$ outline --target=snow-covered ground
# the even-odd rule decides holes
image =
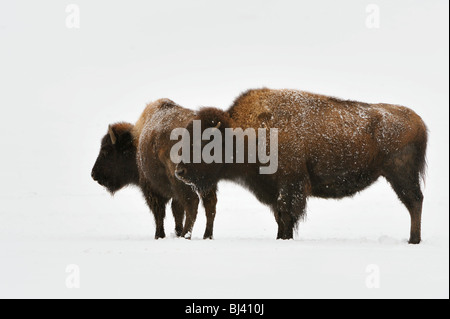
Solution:
[[[200,211],[192,241],[174,238],[172,218],[167,218],[168,239],[153,241],[153,222],[136,190],[129,189],[112,199],[106,194],[43,196],[31,194],[1,200],[9,209],[8,214],[3,213],[0,242],[1,272],[1,297],[125,297],[176,298],[261,298],[370,297],[448,297],[448,238],[444,235],[448,227],[439,223],[447,220],[439,215],[446,211],[444,207],[426,205],[424,224],[424,242],[418,246],[407,245],[409,218],[384,182],[354,199],[339,202],[310,201],[308,221],[301,225],[296,239],[291,241],[275,241],[276,224],[267,209],[256,202],[246,193],[230,184],[222,184],[214,240],[201,240],[205,223],[204,212]],[[80,273],[80,289],[67,289],[66,280],[71,273],[66,273],[66,267],[73,264],[78,265]],[[374,264],[379,272],[379,288],[369,288]]]
[[[365,23],[367,4],[350,0],[346,4],[287,1],[212,4],[208,1],[179,2],[176,7],[139,1],[123,3],[77,1],[80,11],[80,29],[68,29],[65,24],[67,3],[59,1],[0,2],[0,104],[3,121],[0,130],[0,297],[54,297],[245,298],[449,298],[449,176],[448,1],[377,1],[380,11],[380,29],[368,29]],[[242,90],[261,86],[294,88],[370,102],[388,102],[409,106],[422,116],[430,131],[428,167],[423,215],[423,244],[408,246],[409,214],[383,179],[353,198],[338,201],[309,199],[307,220],[301,223],[295,240],[276,241],[276,222],[270,211],[245,190],[231,183],[220,183],[214,241],[201,240],[205,224],[204,210],[200,209],[191,241],[173,237],[174,223],[168,208],[166,222],[167,239],[154,241],[154,222],[137,188],[129,188],[119,191],[113,199],[89,176],[108,123],[124,120],[134,122],[147,102],[164,96],[193,109],[203,104],[226,108]]]

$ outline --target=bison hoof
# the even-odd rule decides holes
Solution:
[[[183,237],[186,239],[190,240],[192,235],[191,232],[187,232]]]
[[[410,244],[411,244],[415,245],[420,244],[421,240],[420,238],[410,238],[408,242]]]
[[[175,230],[175,236],[178,237],[182,237],[182,230]]]
[[[166,238],[165,237],[165,234],[156,234],[155,236],[155,240],[162,239]]]

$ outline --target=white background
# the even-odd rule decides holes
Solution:
[[[91,297],[208,298],[418,298],[449,298],[449,293],[449,170],[449,31],[448,0],[361,1],[357,0],[333,1],[12,1],[0,0],[0,103],[2,118],[0,129],[0,297],[51,297],[68,298]],[[430,130],[427,177],[423,217],[423,243],[418,246],[408,246],[409,214],[383,179],[353,198],[339,201],[311,199],[308,204],[308,216],[293,241],[276,241],[276,223],[269,209],[256,201],[250,193],[235,184],[221,183],[214,241],[202,241],[205,222],[204,211],[200,210],[191,241],[173,238],[173,218],[169,208],[166,220],[167,239],[154,241],[154,220],[137,188],[126,188],[112,198],[89,176],[108,124],[117,121],[136,121],[147,102],[166,97],[186,107],[214,106],[226,109],[241,91],[262,86],[299,89],[356,100],[400,104],[410,107],[423,117]],[[66,8],[72,2],[80,8],[80,29],[66,27]],[[80,289],[67,289],[66,266],[76,264],[80,271]],[[366,8],[371,3],[378,5],[380,12],[380,28],[368,29]],[[373,277],[370,264],[379,270],[379,287],[371,289],[367,284]]]

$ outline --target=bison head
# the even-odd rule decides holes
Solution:
[[[129,184],[138,184],[139,177],[136,160],[136,148],[133,141],[132,131],[133,125],[128,123],[117,123],[108,127],[108,132],[102,139],[100,152],[91,173],[93,179],[106,188],[112,194]]]
[[[225,166],[224,155],[224,139],[223,139],[225,128],[230,126],[230,119],[227,113],[215,108],[204,108],[198,112],[196,116],[186,127],[190,137],[190,161],[183,160],[177,165],[175,173],[177,178],[187,184],[192,186],[200,193],[206,193],[215,187],[222,175]],[[220,150],[213,149],[207,145],[214,139],[214,129],[221,138],[221,142],[218,146]],[[221,160],[217,161],[205,160],[204,151],[209,155],[219,150]],[[201,138],[208,128],[210,133],[209,140],[205,140]],[[200,126],[196,126],[194,121],[201,122]],[[213,154],[215,158],[217,159],[217,154]],[[201,151],[201,156],[197,153]],[[197,161],[193,159],[197,156]]]

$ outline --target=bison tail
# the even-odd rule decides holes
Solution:
[[[419,174],[419,176],[425,186],[426,179],[427,163],[426,157],[426,153],[428,140],[428,130],[425,124],[423,122],[423,127],[418,133],[417,140],[416,138],[417,161],[417,166]]]

